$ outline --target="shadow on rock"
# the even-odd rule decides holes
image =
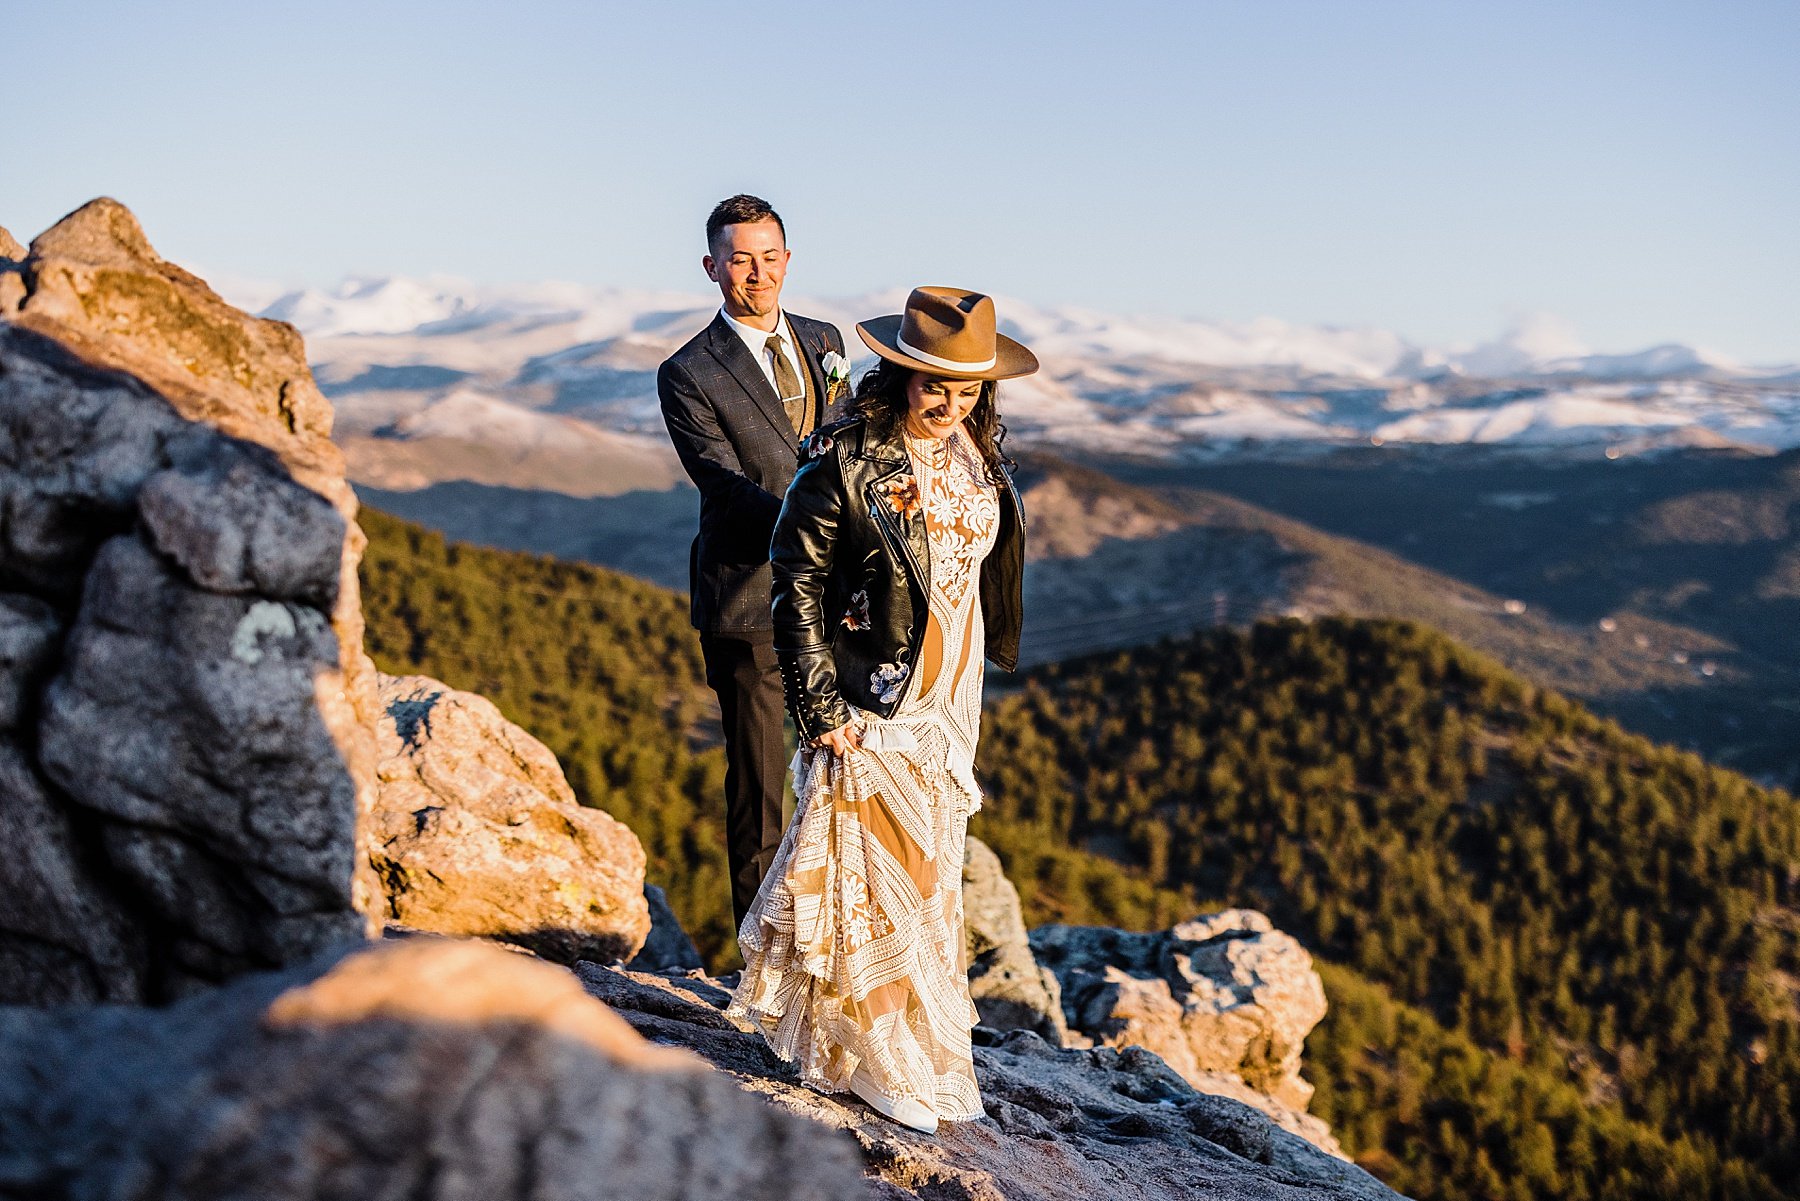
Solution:
[[[586,988],[653,1042],[693,1049],[752,1093],[760,1093],[782,1108],[852,1134],[862,1146],[869,1177],[879,1196],[1020,1201],[1161,1201],[1177,1198],[1393,1201],[1397,1195],[1361,1169],[1321,1151],[1246,1104],[1198,1092],[1153,1053],[1140,1048],[1058,1049],[1030,1031],[998,1032],[978,1027],[975,1063],[988,1119],[941,1126],[936,1137],[921,1135],[881,1118],[849,1096],[831,1097],[804,1087],[756,1034],[735,1024],[722,1013],[729,994],[718,982],[697,973],[642,974],[583,962],[574,969]]]
[[[8,1196],[113,1198],[117,1201],[406,1197],[423,1201],[528,1197],[549,1201],[615,1197],[646,1201],[721,1197],[775,1201],[832,1201],[866,1196],[853,1142],[744,1094],[693,1055],[647,1043],[560,968],[480,943],[421,938],[338,954],[289,973],[250,977],[166,1008],[0,1009],[0,1170]]]
[[[373,671],[363,653],[356,565],[363,544],[330,430],[330,408],[313,385],[298,334],[289,326],[247,317],[155,253],[124,206],[102,199],[77,210],[0,268],[0,698],[0,1001],[29,1004],[93,1001],[163,1002],[247,972],[293,965],[367,929],[375,878],[358,846],[360,821],[373,799]]]

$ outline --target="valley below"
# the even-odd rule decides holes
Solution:
[[[1421,621],[1642,731],[1784,787],[1800,780],[1800,368],[1741,366],[1681,345],[1596,355],[1524,325],[1481,347],[1424,348],[1386,331],[1124,317],[1007,302],[1008,332],[1039,348],[1046,370],[1008,387],[1003,403],[1029,515],[1026,665],[1274,616],[1340,613]],[[543,284],[497,288],[377,278],[281,297],[264,312],[300,324],[322,389],[332,399],[352,481],[365,502],[467,541],[604,565],[683,591],[697,504],[662,429],[653,386],[656,364],[712,315],[706,297]],[[795,303],[848,329],[858,315],[894,305],[897,294]]]
[[[1085,464],[1045,452],[1019,449],[1017,477],[1029,519],[1023,664],[1030,666],[1268,617],[1340,614],[1413,620],[1436,628],[1658,740],[1672,742],[1782,787],[1800,785],[1800,560],[1788,512],[1800,513],[1800,451],[1767,457],[1690,453],[1647,460],[1543,463],[1456,451],[1345,452],[1319,461],[1164,466],[1104,459]],[[365,502],[461,540],[603,565],[683,592],[698,496],[688,487],[595,496],[450,480],[407,492],[357,484]]]

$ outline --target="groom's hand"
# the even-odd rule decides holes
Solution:
[[[861,729],[853,721],[822,735],[816,740],[816,745],[829,749],[841,757],[852,751],[861,749]]]

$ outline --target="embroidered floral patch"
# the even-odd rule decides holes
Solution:
[[[909,517],[920,510],[921,498],[917,480],[911,473],[898,477],[884,484],[882,488],[891,509],[902,517]]]
[[[850,597],[849,606],[842,616],[841,623],[847,630],[856,631],[868,629],[871,623],[869,597],[866,590],[860,590]]]
[[[834,440],[829,434],[822,431],[817,431],[804,440],[803,448],[808,459],[816,458],[830,451],[834,445]]]
[[[880,665],[871,673],[870,682],[871,689],[883,704],[891,704],[899,700],[902,686],[909,675],[909,668],[907,664],[886,663]]]

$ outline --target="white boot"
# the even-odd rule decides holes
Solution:
[[[849,1085],[851,1091],[876,1111],[896,1122],[927,1134],[935,1134],[938,1124],[936,1116],[928,1106],[912,1098],[894,1098],[887,1096],[859,1066],[853,1075]]]

